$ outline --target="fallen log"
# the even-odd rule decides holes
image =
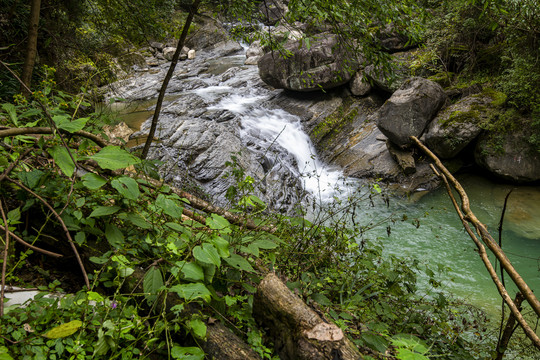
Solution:
[[[360,352],[337,325],[325,319],[312,309],[301,299],[290,291],[284,283],[274,274],[270,273],[260,283],[255,296],[253,310],[254,316],[267,331],[275,345],[275,349],[282,360],[325,360],[329,359],[356,360],[363,358]]]

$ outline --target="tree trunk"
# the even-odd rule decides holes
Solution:
[[[297,296],[291,292],[283,282],[274,274],[270,273],[260,283],[255,297],[253,309],[254,316],[268,331],[275,345],[275,349],[282,360],[326,360],[330,359],[351,360],[357,360],[363,358],[356,346],[350,341],[339,327],[323,318]]]
[[[28,38],[26,56],[22,72],[21,78],[24,84],[29,88],[31,84],[31,80],[36,57],[37,55],[37,47],[38,29],[40,13],[41,0],[31,0],[31,6],[29,23],[28,32]],[[26,89],[21,85],[20,91],[26,96],[30,95]]]
[[[189,14],[184,24],[180,38],[178,42],[177,48],[172,58],[170,66],[162,84],[158,97],[148,137],[145,143],[141,156],[142,159],[146,159],[152,141],[153,141],[162,105],[167,87],[170,80],[171,79],[180,56],[181,51],[184,45],[188,32],[190,26],[201,1],[202,0],[195,0],[190,9]]]

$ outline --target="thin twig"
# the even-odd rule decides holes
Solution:
[[[63,257],[64,255],[46,250],[40,248],[25,241],[21,238],[12,232],[10,230],[9,233],[16,241],[29,248],[35,251],[43,254],[46,255],[58,258]],[[0,230],[5,231],[7,230],[4,226],[0,225]]]
[[[3,259],[1,279],[0,302],[0,317],[4,316],[4,296],[5,280],[7,268],[8,253],[9,245],[9,235],[7,219],[3,208],[3,204],[0,199],[0,211],[3,221],[5,225],[5,245],[3,253]]]
[[[55,216],[60,223],[69,242],[77,260],[81,269],[87,288],[90,289],[90,285],[87,273],[78,251],[72,238],[63,220],[49,203],[36,193],[22,184],[8,177],[6,177],[7,180],[20,187],[31,194],[42,202]]]

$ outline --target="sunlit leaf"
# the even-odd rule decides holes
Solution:
[[[174,359],[187,360],[203,360],[205,356],[204,351],[197,347],[181,347],[175,344],[171,350],[171,355]]]
[[[97,153],[91,156],[90,158],[98,163],[99,166],[104,169],[116,170],[128,167],[128,166],[140,163],[140,159],[134,156],[125,150],[122,149],[118,146],[107,146]]]
[[[90,217],[96,217],[110,215],[116,213],[121,208],[118,206],[97,206],[92,212],[89,216]]]
[[[62,146],[57,145],[53,147],[48,149],[47,150],[53,158],[55,162],[64,174],[70,178],[73,174],[75,169],[75,165],[66,148]],[[75,155],[72,153],[73,157]]]
[[[199,261],[206,263],[215,265],[219,267],[221,263],[221,259],[216,249],[213,245],[205,242],[202,246],[196,246],[193,250],[193,256]]]
[[[73,334],[82,326],[82,322],[79,320],[76,320],[60,325],[50,330],[42,336],[52,339],[56,339],[65,337],[69,336]]]

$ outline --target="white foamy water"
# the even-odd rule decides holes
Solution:
[[[297,165],[296,171],[302,178],[304,189],[316,196],[322,201],[330,201],[336,194],[336,186],[343,190],[347,186],[341,171],[331,170],[319,161],[314,147],[308,135],[303,131],[299,117],[280,109],[268,109],[260,105],[267,99],[268,95],[248,93],[249,94],[232,94],[223,98],[215,105],[209,107],[209,109],[222,109],[230,111],[240,117],[242,126],[241,136],[250,135],[262,139],[268,145],[276,143],[289,152],[295,158]],[[209,91],[207,87],[205,94]]]

